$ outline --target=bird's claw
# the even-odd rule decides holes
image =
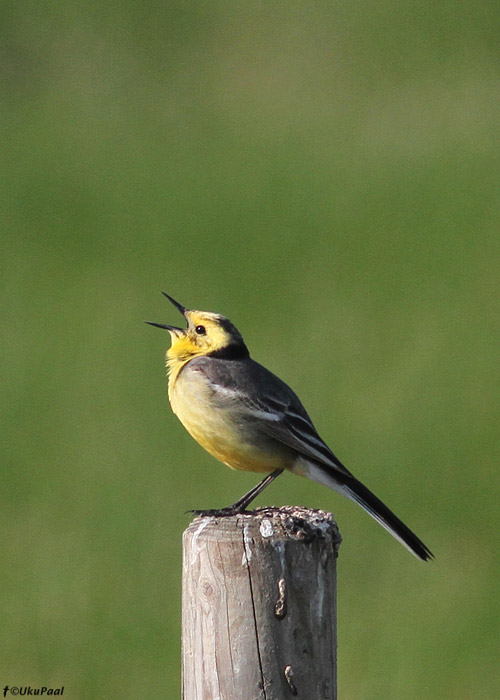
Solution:
[[[204,517],[228,517],[249,512],[244,509],[237,507],[233,506],[230,506],[219,509],[207,509],[199,510],[195,509],[186,511],[186,513]]]

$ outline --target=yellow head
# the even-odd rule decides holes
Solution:
[[[248,357],[249,353],[241,335],[232,323],[225,317],[215,313],[187,309],[163,291],[164,296],[181,312],[187,321],[187,328],[183,329],[173,326],[151,322],[146,322],[151,325],[168,330],[170,334],[172,343],[167,352],[167,362],[170,368],[181,365],[193,358],[199,356],[210,356],[234,359]]]

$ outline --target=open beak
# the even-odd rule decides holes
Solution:
[[[183,329],[170,325],[153,322],[146,321],[147,324],[163,329],[170,331],[177,335],[178,334],[184,333]],[[186,316],[187,309],[165,292],[161,292],[178,310],[182,315]]]

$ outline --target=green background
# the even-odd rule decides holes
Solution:
[[[339,561],[339,696],[341,700],[492,699],[499,696],[498,658],[499,264],[500,9],[497,2],[250,2],[39,2],[2,1],[0,54],[2,382],[0,685],[63,685],[70,700],[180,697],[180,541],[189,508],[226,506],[257,481],[254,475],[229,472],[193,442],[168,408],[163,358],[169,335],[144,325],[143,320],[179,323],[177,312],[158,294],[163,288],[186,306],[222,312],[240,328],[255,358],[283,377],[299,393],[323,437],[350,469],[392,507],[436,553],[435,563],[421,564],[354,505],[321,487],[287,473],[259,498],[259,504],[302,504],[334,510],[344,538]]]

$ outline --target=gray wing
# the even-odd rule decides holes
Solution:
[[[352,476],[349,472],[320,437],[300,400],[293,390],[275,375],[261,365],[248,358],[243,360],[227,360],[220,358],[200,357],[189,361],[190,371],[203,373],[213,391],[212,399],[217,404],[239,414],[242,420],[252,422],[254,430],[261,431],[264,436],[271,437],[293,449],[303,456],[340,471],[347,476]]]

